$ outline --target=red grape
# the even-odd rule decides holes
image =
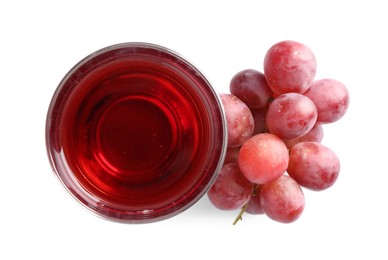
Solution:
[[[266,54],[264,62],[264,72],[269,86],[274,93],[281,94],[291,92],[302,93],[306,92],[313,81],[316,73],[316,68],[317,66],[315,57],[312,51],[306,45],[293,41],[282,41],[272,46]]]
[[[267,128],[266,123],[266,115],[268,108],[266,107],[262,107],[264,108],[254,109],[251,110],[254,121],[254,126],[253,135],[265,132]]]
[[[207,193],[209,199],[214,206],[219,209],[224,210],[234,210],[242,207],[251,197],[253,188],[253,184],[250,182],[242,175],[238,166],[236,163],[230,163],[224,165],[221,170],[215,182],[212,186]]]
[[[264,214],[264,212],[262,206],[260,202],[260,193],[262,185],[256,185],[254,192],[252,196],[249,200],[246,205],[245,212],[246,212],[253,215]]]
[[[299,218],[302,213],[304,209],[305,201],[303,192],[298,183],[290,177],[286,175],[282,175],[281,177],[273,181],[263,185],[260,194],[260,200],[262,208],[266,215],[272,219],[279,222],[285,223],[289,223],[294,221]]]
[[[288,150],[283,141],[278,137],[269,133],[262,133],[254,136],[247,140],[241,147],[238,159],[238,164],[244,176],[253,183],[262,184],[269,182],[281,176],[287,169],[289,158]]]
[[[240,149],[240,147],[233,147],[231,148],[227,148],[227,151],[225,156],[224,163],[225,164],[233,162],[237,162],[238,156]]]
[[[220,94],[221,100],[223,104],[225,110],[228,135],[228,147],[237,147],[242,145],[242,143],[252,136],[252,134],[254,127],[254,120],[252,114],[250,110],[245,103],[235,96],[231,94]]]
[[[317,116],[317,109],[312,101],[304,95],[296,93],[287,93],[281,95],[273,100],[268,109],[266,117],[266,124],[269,131],[283,139],[292,139],[304,135],[309,132],[316,122]]]
[[[336,80],[332,79],[322,79],[313,82],[309,90],[304,94],[308,97],[314,102],[318,110],[318,114],[317,123],[331,123],[336,121],[342,117],[346,112],[348,108],[349,104],[349,94],[347,88],[341,83]]]
[[[269,87],[266,81],[264,74],[258,71],[252,69],[248,69],[238,72],[232,79],[230,83],[230,90],[231,94],[235,95],[245,103],[250,109],[257,108],[261,108],[266,106],[267,102],[272,96],[272,92]]]
[[[315,142],[319,143],[322,141],[324,133],[323,134],[323,129],[322,125],[318,124],[316,124],[308,133],[300,137],[299,137],[292,139],[285,139],[283,140],[288,148],[290,149],[292,146],[298,143],[312,141],[310,142]]]
[[[338,158],[334,152],[325,146],[321,144],[313,142],[304,142],[294,145],[290,150],[290,158],[289,165],[287,170],[289,175],[297,181],[302,186],[314,190],[323,190],[333,185],[338,177],[340,169],[340,163]]]

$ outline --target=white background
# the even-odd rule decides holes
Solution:
[[[354,259],[387,259],[388,208],[387,133],[387,76],[388,46],[387,33],[388,15],[383,1],[273,1],[145,1],[33,1],[2,1],[0,5],[0,166],[0,259],[238,259]],[[265,53],[272,44],[285,39],[300,41],[312,49],[318,61],[317,78],[332,77],[348,86],[351,97],[348,113],[337,123],[326,126],[323,143],[336,152],[342,162],[340,177],[334,186],[323,192],[306,191],[306,208],[300,219],[292,224],[279,224],[263,216],[247,216],[235,226],[231,224],[238,212],[224,212],[214,209],[205,196],[193,207],[176,217],[157,223],[141,225],[118,224],[95,217],[74,201],[60,185],[51,170],[46,155],[44,135],[46,112],[53,93],[60,80],[71,67],[86,55],[108,45],[129,41],[144,41],[163,45],[176,51],[195,63],[207,76],[218,92],[228,92],[230,78],[241,69],[252,68],[261,70]]]

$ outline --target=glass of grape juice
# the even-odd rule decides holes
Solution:
[[[50,162],[54,172],[68,192],[80,203],[94,213],[106,219],[127,223],[142,223],[153,222],[169,218],[189,208],[203,196],[214,181],[223,162],[226,148],[226,128],[224,111],[218,95],[201,72],[182,56],[162,46],[146,43],[124,43],[107,47],[91,54],[74,66],[65,76],[54,93],[48,111],[46,125],[46,146]]]

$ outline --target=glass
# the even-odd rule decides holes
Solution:
[[[55,173],[69,193],[84,206],[98,215],[110,220],[129,223],[141,223],[159,221],[173,216],[187,209],[202,197],[214,181],[223,162],[226,148],[226,129],[224,112],[218,95],[200,71],[180,55],[164,47],[147,43],[124,43],[102,49],[88,56],[71,69],[61,82],[53,96],[47,115],[46,130],[46,143],[50,162]]]

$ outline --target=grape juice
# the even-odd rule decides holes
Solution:
[[[75,67],[71,73],[63,80],[54,97],[49,111],[47,137],[52,165],[63,183],[74,197],[93,211],[108,218],[134,222],[167,217],[185,209],[205,193],[213,181],[224,155],[225,130],[222,110],[215,95],[199,72],[193,73],[191,65],[184,64],[173,54],[161,51],[152,46],[134,47],[115,48],[90,59]]]

